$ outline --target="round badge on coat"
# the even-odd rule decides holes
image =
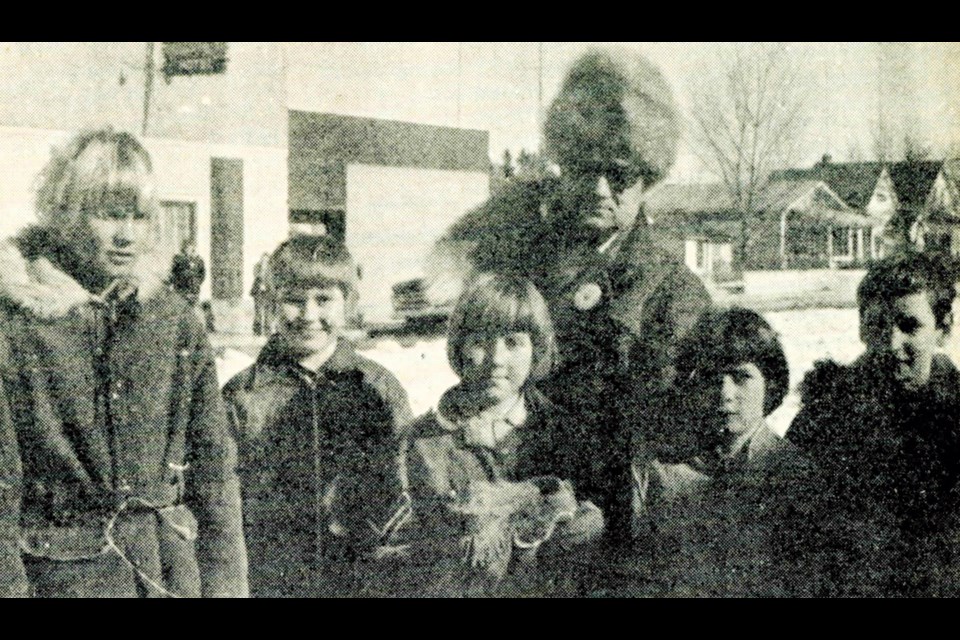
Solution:
[[[592,309],[599,303],[602,297],[602,288],[597,284],[592,282],[580,286],[576,291],[573,298],[574,305],[578,310],[585,311]]]

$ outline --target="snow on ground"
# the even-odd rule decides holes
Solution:
[[[829,358],[841,363],[850,363],[863,351],[858,335],[858,315],[856,309],[807,309],[769,312],[763,314],[781,336],[791,373],[791,392],[781,407],[770,416],[771,426],[779,433],[784,433],[798,409],[797,386],[816,360]],[[404,337],[384,336],[364,342],[358,351],[383,365],[395,374],[407,391],[414,413],[419,415],[434,407],[443,391],[456,383],[457,378],[447,363],[445,338],[441,337]],[[217,361],[221,381],[226,381],[232,375],[252,362],[250,354],[226,347]],[[947,350],[956,362],[960,363],[960,336],[955,334]]]

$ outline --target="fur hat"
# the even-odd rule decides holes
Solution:
[[[680,128],[679,117],[670,87],[659,70],[645,58],[621,47],[603,50],[591,50],[573,64],[548,112],[545,125],[545,141],[547,154],[563,168],[575,167],[579,164],[617,159],[629,161],[632,170],[649,185],[664,177],[674,162]]]

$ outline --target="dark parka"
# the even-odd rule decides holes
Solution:
[[[960,521],[957,516],[960,500],[960,373],[945,355],[936,355],[933,361],[930,381],[923,390],[905,391],[887,377],[887,368],[864,355],[849,366],[820,361],[803,382],[803,404],[786,435],[810,456],[818,468],[817,501],[807,555],[816,560],[820,595],[956,595],[960,590],[960,556],[956,551]]]
[[[581,456],[573,479],[580,492],[603,508],[613,535],[629,539],[630,501],[630,464],[636,458],[642,468],[649,456],[647,448],[653,416],[673,379],[677,344],[711,302],[703,285],[682,263],[652,246],[642,212],[633,229],[620,233],[600,248],[573,241],[545,221],[546,213],[558,204],[558,186],[554,180],[533,182],[516,181],[456,223],[438,243],[433,258],[438,282],[464,281],[479,270],[507,273],[531,279],[547,300],[556,329],[561,361],[555,374],[537,386],[556,404],[576,417],[581,430],[575,437]]]
[[[636,476],[637,534],[651,553],[649,595],[680,597],[780,597],[805,594],[809,576],[792,533],[798,525],[805,526],[810,512],[809,478],[810,466],[797,447],[773,433],[766,425],[758,426],[737,456],[723,461],[710,451],[678,463],[652,462]]]
[[[137,290],[121,288],[105,299],[97,299],[57,266],[66,254],[45,231],[35,229],[21,238],[22,255],[12,244],[2,247],[0,285],[0,367],[3,388],[0,403],[0,488],[3,494],[0,539],[0,592],[7,595],[74,596],[180,595],[245,596],[247,589],[239,487],[211,350],[204,332],[179,296],[159,286],[160,277],[143,276]]]
[[[275,335],[265,346],[254,365],[235,376],[224,389],[233,434],[239,444],[240,473],[244,502],[244,521],[250,556],[250,583],[252,596],[337,596],[355,594],[356,563],[386,541],[409,513],[403,458],[403,430],[413,420],[405,390],[388,370],[356,353],[348,341],[340,340],[331,358],[315,373],[304,368],[284,349],[281,337]]]

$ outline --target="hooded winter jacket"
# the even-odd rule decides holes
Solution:
[[[0,248],[0,485],[3,493],[0,536],[0,592],[10,595],[71,596],[176,595],[245,596],[247,587],[239,487],[210,345],[203,331],[181,298],[160,285],[162,276],[144,273],[100,296],[88,291],[60,265],[70,262],[68,250],[50,232],[36,228]]]

